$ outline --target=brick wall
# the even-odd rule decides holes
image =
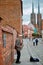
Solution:
[[[6,34],[6,47],[4,48],[3,46],[3,52],[2,50],[3,54],[3,57],[5,60],[4,59],[5,63],[4,61],[5,65],[7,65],[11,64],[12,56],[13,51],[12,53],[12,48],[13,46],[11,45],[15,45],[13,43],[12,34],[5,32],[1,32],[4,34]],[[2,39],[2,41],[3,41],[3,40]]]
[[[14,45],[15,45],[16,35],[17,33],[16,33],[16,30],[13,30],[14,29],[8,26],[6,26],[6,28],[5,27],[2,27],[2,26],[0,27],[0,65],[12,65],[13,60],[14,61],[14,53],[15,51],[14,51]],[[6,34],[6,47],[4,47],[4,43],[3,43],[3,34]],[[12,32],[11,32],[12,31]],[[16,34],[15,33],[16,33]],[[15,35],[14,34],[15,34]]]
[[[20,0],[0,0],[0,17],[2,17],[3,18],[2,23],[3,27],[4,26],[7,24],[11,25],[12,27],[16,29],[19,33],[22,33],[22,17],[21,8],[21,4]]]
[[[43,29],[43,20],[41,21],[42,23],[42,31]]]
[[[18,31],[21,35],[22,33],[22,17],[21,8],[21,4],[20,0],[0,0],[0,16],[2,19],[0,27],[0,65],[11,65],[14,59],[14,55],[15,51],[14,47],[17,34]],[[5,32],[6,36],[6,48],[3,47],[3,40],[2,36]],[[7,27],[7,25],[8,25],[8,26]],[[2,32],[2,30],[3,30],[3,31]]]
[[[3,61],[2,50],[2,36],[1,25],[0,26],[0,65],[3,65]]]

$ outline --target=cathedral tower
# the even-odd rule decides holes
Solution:
[[[42,22],[41,24],[42,17],[40,11],[40,7],[39,0],[38,1],[38,11],[37,18],[37,22],[39,33],[41,33],[42,27]]]
[[[32,0],[32,11],[31,16],[30,20],[31,18],[31,22],[35,27],[36,25],[36,16],[34,12],[34,4]]]

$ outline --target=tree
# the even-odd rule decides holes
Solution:
[[[37,33],[33,33],[32,36],[37,37],[39,37],[39,34]]]

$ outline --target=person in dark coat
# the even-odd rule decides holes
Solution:
[[[36,47],[38,44],[38,39],[36,38],[35,42],[36,40]]]
[[[15,48],[17,52],[17,56],[16,63],[22,63],[20,61],[21,51],[20,53],[22,46],[22,42],[21,44],[20,36],[17,36],[17,38],[15,44]]]

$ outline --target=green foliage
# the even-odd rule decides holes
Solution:
[[[33,32],[32,36],[39,36],[38,32],[37,34],[35,33],[34,33]]]
[[[38,33],[33,33],[32,36],[35,37],[42,38],[42,35]]]

